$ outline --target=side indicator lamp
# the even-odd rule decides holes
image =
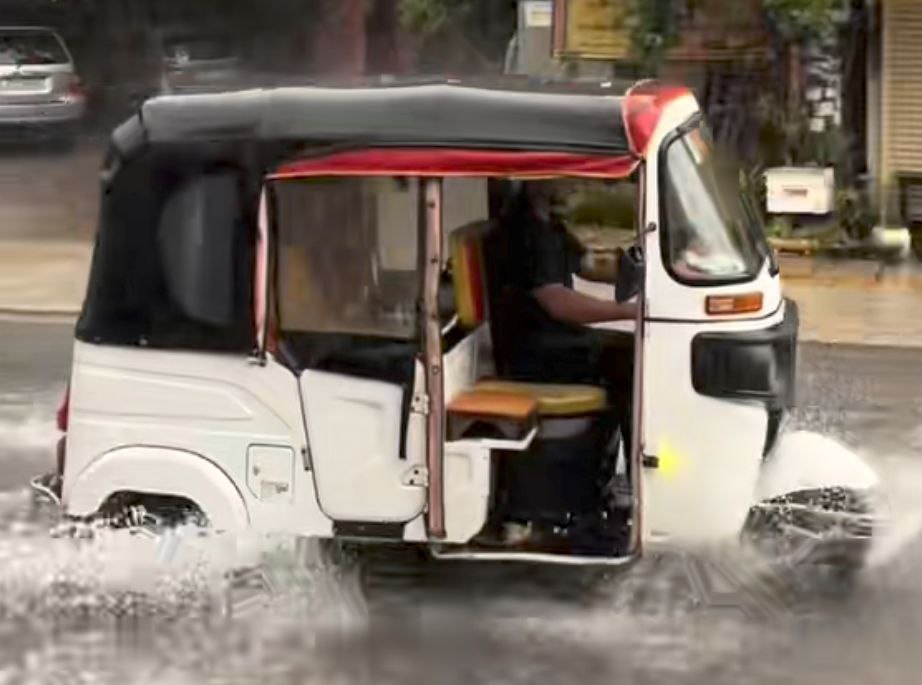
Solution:
[[[757,312],[761,310],[763,305],[763,294],[759,292],[731,295],[709,296],[706,300],[706,311],[708,315],[716,316],[725,315],[731,315]]]

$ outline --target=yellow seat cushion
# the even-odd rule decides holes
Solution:
[[[599,412],[605,409],[607,404],[605,390],[601,387],[585,385],[546,384],[499,380],[483,380],[476,383],[475,390],[496,393],[505,393],[533,397],[538,403],[538,412],[540,416],[551,417],[563,417],[584,415]]]

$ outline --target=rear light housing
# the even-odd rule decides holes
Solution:
[[[75,76],[69,85],[67,90],[63,97],[64,102],[78,102],[86,99],[86,92],[80,79]]]

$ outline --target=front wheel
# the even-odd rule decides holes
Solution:
[[[837,585],[849,586],[865,564],[870,549],[875,527],[874,512],[869,494],[841,488],[824,488],[793,493],[757,504],[750,511],[743,528],[741,539],[744,544],[769,560],[793,570],[804,569],[823,569]]]

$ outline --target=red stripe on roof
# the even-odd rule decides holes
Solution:
[[[612,156],[589,155],[573,153],[498,151],[494,150],[378,148],[335,153],[327,156],[299,160],[282,166],[270,175],[270,179],[279,179],[318,176],[464,176],[543,177],[566,176],[616,179],[628,177],[637,166],[638,160],[630,155]]]

